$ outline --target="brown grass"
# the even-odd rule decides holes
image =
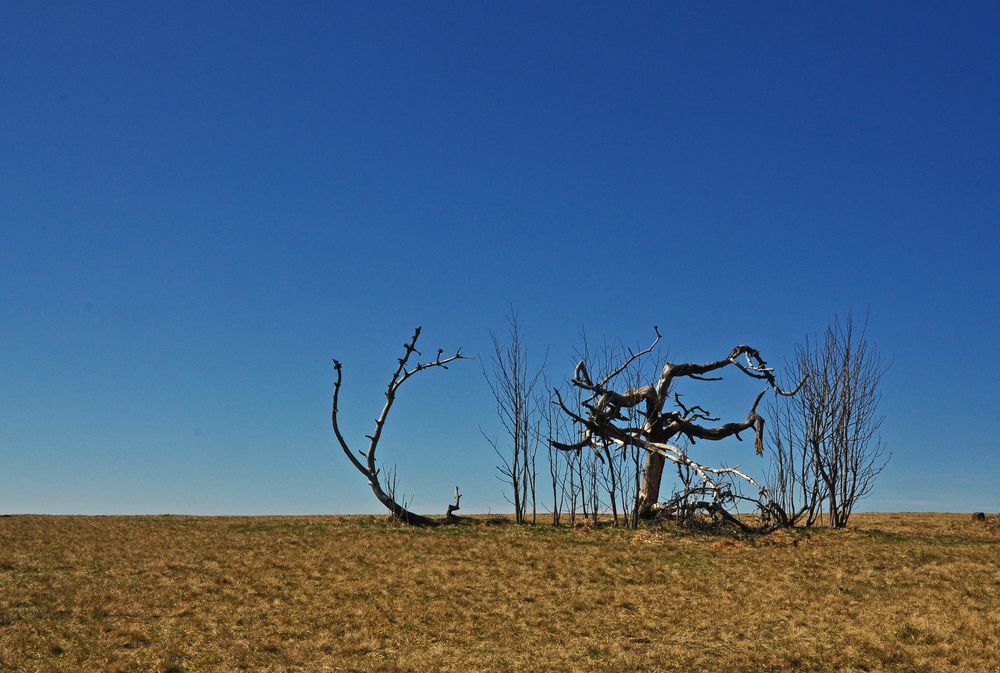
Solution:
[[[481,525],[429,530],[408,529],[367,517],[242,518],[17,516],[0,519],[0,671],[456,671],[1000,671],[1000,529],[995,518],[983,525],[964,515],[862,515],[845,531],[784,532],[753,542],[676,535],[668,531],[568,530]]]

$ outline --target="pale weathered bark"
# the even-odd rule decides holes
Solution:
[[[648,518],[652,511],[655,504],[659,502],[660,487],[666,458],[661,454],[651,451],[647,453],[642,480],[642,486],[639,497],[639,507],[638,512],[639,518]]]
[[[455,502],[449,505],[444,519],[434,519],[410,511],[396,500],[393,493],[388,492],[381,483],[379,477],[381,471],[376,462],[376,450],[398,390],[403,383],[421,371],[437,367],[447,369],[449,363],[465,358],[460,349],[450,357],[442,358],[443,349],[439,349],[433,361],[419,363],[409,368],[408,363],[413,354],[421,355],[416,346],[421,330],[418,326],[411,338],[404,346],[405,352],[400,359],[385,392],[386,401],[376,421],[373,433],[366,436],[369,441],[367,451],[355,453],[350,448],[339,427],[339,397],[342,381],[342,363],[334,359],[335,376],[331,416],[334,433],[343,451],[354,467],[366,478],[375,496],[390,512],[394,519],[416,526],[436,526],[460,520],[453,513],[459,509],[461,493],[456,485]]]

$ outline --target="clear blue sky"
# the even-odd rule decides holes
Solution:
[[[509,305],[518,307],[535,352],[550,349],[551,376],[569,376],[580,331],[644,342],[656,323],[676,359],[717,359],[738,342],[754,343],[776,365],[837,313],[871,311],[871,335],[894,365],[884,381],[884,434],[894,458],[867,508],[879,510],[1000,510],[998,443],[1000,188],[1000,11],[995,3],[720,4],[609,3],[4,3],[0,9],[0,512],[315,513],[378,510],[362,477],[352,471],[332,439],[328,417],[332,356],[345,362],[344,423],[354,440],[367,433],[398,351],[415,324],[424,325],[424,345],[484,354]],[[497,429],[478,363],[470,362],[407,383],[381,450],[387,463],[397,463],[417,509],[441,511],[455,483],[462,484],[467,510],[503,509],[492,453],[477,428]],[[732,379],[723,391],[698,389],[721,413],[740,418],[757,387]],[[750,469],[760,469],[747,442],[710,449]]]

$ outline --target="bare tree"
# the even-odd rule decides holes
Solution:
[[[843,324],[835,319],[820,339],[808,339],[796,349],[794,368],[797,375],[807,377],[801,395],[794,399],[774,403],[772,411],[777,421],[772,428],[772,483],[786,503],[805,508],[806,526],[816,523],[825,506],[831,527],[845,527],[858,501],[870,494],[875,480],[887,464],[889,456],[878,435],[883,419],[878,410],[881,379],[886,370],[876,349],[867,339],[867,322],[857,331],[850,313]]]
[[[689,468],[698,476],[698,485],[687,487],[682,495],[686,502],[699,497],[691,506],[747,532],[760,532],[785,523],[789,516],[763,486],[752,477],[735,467],[712,467],[693,461],[685,450],[670,441],[679,436],[694,444],[698,439],[719,440],[750,430],[754,431],[756,454],[763,454],[763,418],[756,409],[768,389],[785,396],[793,395],[799,390],[785,391],[777,385],[773,372],[755,348],[747,345],[736,346],[726,358],[704,363],[664,363],[655,383],[615,390],[615,382],[636,361],[652,352],[660,339],[659,330],[654,328],[657,336],[650,347],[636,353],[630,352],[623,363],[598,380],[593,378],[584,359],[578,363],[571,384],[585,395],[575,410],[569,408],[558,390],[554,391],[556,401],[565,413],[583,427],[581,439],[571,444],[556,442],[556,448],[566,451],[579,451],[587,447],[598,453],[608,446],[641,448],[646,454],[637,515],[643,518],[651,518],[676,506],[675,498],[663,506],[658,502],[665,460]],[[768,385],[754,400],[745,419],[716,426],[702,424],[719,421],[700,405],[685,405],[677,394],[671,396],[677,410],[665,410],[675,381],[684,378],[706,381],[720,380],[711,374],[731,365],[751,378],[765,381]],[[751,526],[731,512],[739,501],[750,501],[760,511],[760,526]],[[631,424],[625,411],[641,406],[642,423]],[[737,480],[751,487],[757,495],[747,498],[736,485]]]
[[[551,494],[551,523],[557,526],[562,523],[562,517],[568,506],[568,500],[571,496],[570,489],[570,479],[572,475],[571,460],[572,454],[558,450],[553,446],[553,442],[571,442],[571,428],[568,419],[546,399],[540,400],[538,407],[541,415],[547,450],[546,458],[548,463]],[[552,387],[547,380],[542,383],[547,390]]]
[[[798,359],[801,367],[810,377],[802,397],[823,417],[824,436],[812,444],[817,470],[826,488],[827,509],[832,527],[844,527],[858,502],[870,494],[875,480],[887,464],[890,457],[878,434],[884,418],[879,412],[881,378],[886,370],[876,348],[867,340],[867,321],[856,332],[852,315],[848,314],[843,324],[837,319],[827,328],[822,342],[800,348]]]
[[[542,418],[536,393],[536,388],[544,371],[545,361],[538,367],[532,368],[523,335],[522,325],[512,308],[508,316],[508,342],[502,345],[496,334],[491,333],[493,349],[490,370],[483,363],[483,372],[496,403],[497,413],[509,441],[503,444],[483,433],[500,460],[497,468],[500,478],[510,489],[503,495],[514,507],[516,524],[526,523],[530,506],[532,524],[537,521],[537,453],[542,435]]]
[[[335,376],[331,415],[333,431],[343,451],[352,464],[366,479],[376,497],[390,512],[394,519],[408,524],[420,526],[435,526],[460,520],[453,513],[459,509],[461,494],[456,485],[453,504],[448,505],[444,519],[434,519],[411,512],[404,503],[397,502],[398,477],[394,468],[390,469],[388,486],[383,488],[376,456],[376,451],[397,393],[402,384],[420,372],[433,368],[447,369],[449,363],[465,358],[459,348],[453,356],[443,357],[444,349],[439,349],[434,360],[421,362],[409,367],[410,360],[414,353],[422,355],[415,347],[422,329],[417,326],[412,337],[404,346],[404,355],[398,359],[398,364],[385,390],[386,401],[376,421],[373,433],[366,436],[368,440],[368,450],[356,452],[351,450],[343,435],[339,423],[339,398],[342,382],[342,363],[334,359]]]

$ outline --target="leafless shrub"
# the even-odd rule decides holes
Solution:
[[[516,312],[512,308],[508,316],[507,343],[502,343],[495,333],[490,333],[493,349],[489,370],[483,363],[484,376],[496,402],[497,413],[507,438],[503,443],[484,434],[500,461],[497,466],[498,476],[508,486],[503,496],[513,505],[516,523],[526,523],[530,509],[532,523],[537,522],[537,452],[542,439],[542,425],[544,421],[536,391],[545,369],[545,358],[539,366],[532,365],[524,338],[523,327]]]
[[[772,428],[772,484],[785,502],[804,509],[807,526],[815,523],[824,505],[831,527],[845,527],[857,503],[871,493],[875,480],[885,467],[890,457],[878,434],[884,419],[879,410],[881,380],[886,370],[876,348],[867,340],[867,322],[857,329],[849,314],[842,324],[838,319],[828,326],[821,339],[809,339],[796,349],[794,373],[806,381],[798,398],[776,402],[771,408],[776,421]]]

